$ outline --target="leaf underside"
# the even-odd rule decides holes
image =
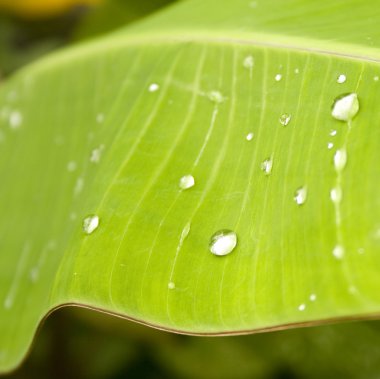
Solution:
[[[102,39],[55,54],[21,71],[0,88],[0,171],[1,175],[0,264],[0,370],[6,371],[17,366],[28,348],[39,323],[51,310],[65,304],[79,304],[130,318],[164,329],[193,334],[232,334],[341,318],[370,316],[380,312],[378,284],[380,237],[380,202],[378,192],[380,137],[380,116],[376,102],[380,94],[380,73],[377,19],[380,15],[380,2],[364,0],[319,2],[300,0],[255,2],[239,1],[193,0],[177,5],[143,22]],[[336,121],[331,115],[332,102],[341,94],[357,92],[361,109],[351,123]],[[210,254],[208,244],[212,235],[220,229],[234,230],[239,242],[233,253],[221,258]],[[83,233],[82,220],[89,215],[98,215],[100,225],[90,236]],[[347,165],[340,173],[334,168],[333,159],[337,149],[347,150]],[[180,177],[191,174],[195,179],[195,187],[181,191],[178,186]],[[330,190],[339,187],[343,200],[336,205],[331,201]],[[294,198],[298,189],[307,189],[305,203],[299,206]],[[274,163],[268,176],[263,172],[261,163],[269,159]],[[292,116],[286,127],[278,119],[285,114]],[[335,246],[341,246],[344,256],[333,256]],[[347,80],[339,85],[336,78],[343,73]]]

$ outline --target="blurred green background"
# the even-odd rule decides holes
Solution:
[[[211,338],[182,336],[159,331],[113,317],[78,308],[65,308],[52,314],[40,330],[28,357],[21,367],[6,378],[77,378],[105,379],[138,378],[159,379],[163,378],[230,379],[256,378],[275,379],[306,378],[341,378],[380,379],[380,322],[359,322],[238,337],[227,337]],[[93,38],[136,20],[173,3],[176,0],[128,0],[0,0],[0,79],[4,80],[20,67],[58,48]]]

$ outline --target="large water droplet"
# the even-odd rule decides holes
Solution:
[[[341,84],[345,83],[347,79],[346,75],[342,74],[340,74],[337,79],[337,83],[340,84]]]
[[[291,119],[291,115],[286,113],[280,116],[279,121],[282,124],[280,125],[286,126],[290,123]]]
[[[254,66],[254,57],[250,55],[245,58],[243,62],[243,66],[248,69],[252,69]]]
[[[268,158],[262,162],[261,167],[262,171],[267,175],[270,175],[272,171],[273,165],[273,160],[272,158]]]
[[[298,205],[302,205],[306,202],[307,198],[307,187],[303,186],[305,187],[301,187],[295,192],[294,199],[297,204]]]
[[[359,102],[358,97],[356,93],[351,93],[349,94],[342,95],[335,99],[332,109],[332,116],[336,119],[342,121],[350,121],[355,117],[359,110]]]
[[[89,215],[91,216],[87,216],[83,221],[83,230],[87,235],[91,234],[98,228],[99,224],[99,217],[96,215]]]
[[[340,259],[339,260],[343,258],[345,253],[344,247],[340,245],[338,245],[334,247],[333,251],[333,255],[336,259]]]
[[[182,177],[181,178],[179,182],[179,187],[181,190],[185,190],[190,188],[194,186],[195,184],[195,180],[193,176],[191,175],[186,175]]]
[[[220,256],[224,256],[229,254],[233,251],[237,244],[237,237],[236,233],[230,230],[221,230],[212,235],[209,245],[210,252],[215,255]]]
[[[338,172],[342,171],[345,167],[347,162],[347,153],[345,149],[343,148],[338,150],[337,150],[334,156],[334,166],[337,172]]]

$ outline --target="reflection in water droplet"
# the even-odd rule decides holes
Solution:
[[[286,113],[280,116],[279,121],[282,124],[280,125],[286,126],[290,123],[291,119],[291,115]]]
[[[245,58],[243,62],[243,66],[248,69],[252,69],[254,66],[254,57],[250,55]]]
[[[217,91],[212,91],[208,93],[208,96],[209,100],[215,103],[219,104],[224,102],[225,100],[225,99],[221,92]]]
[[[302,205],[306,202],[307,198],[307,187],[303,186],[305,187],[301,187],[295,192],[294,199],[297,204],[298,205]]]
[[[160,87],[159,86],[157,83],[153,83],[151,84],[150,84],[149,88],[149,92],[154,92],[158,91]]]
[[[343,246],[339,245],[338,245],[334,247],[333,252],[332,252],[334,257],[339,260],[343,258],[345,253],[344,248]]]
[[[254,135],[254,134],[255,133],[251,132],[247,134],[246,139],[247,141],[251,141],[253,139]]]
[[[174,282],[169,282],[168,285],[168,289],[172,290],[176,288],[174,287],[176,287]]]
[[[334,156],[334,166],[336,171],[338,172],[342,171],[345,167],[347,162],[347,154],[345,149],[343,148],[338,150],[337,150]]]
[[[236,233],[230,230],[221,230],[212,235],[209,245],[209,248],[212,254],[219,256],[224,256],[231,253],[237,245],[237,237]]]
[[[282,80],[282,75],[280,74],[276,74],[275,78],[275,82],[276,81],[278,82]]]
[[[17,129],[21,126],[23,119],[22,114],[18,111],[12,111],[9,116],[9,125],[11,129]]]
[[[333,105],[332,112],[332,116],[336,119],[342,121],[350,121],[355,117],[359,110],[359,102],[358,97],[356,93],[349,93],[351,94],[342,95],[336,98]]]
[[[341,84],[345,83],[347,79],[346,76],[347,75],[341,74],[340,74],[337,79],[337,83],[340,84]]]
[[[83,220],[83,231],[88,235],[92,233],[98,228],[99,224],[99,217],[96,215],[90,215]]]
[[[270,175],[272,171],[273,165],[273,160],[272,158],[268,158],[261,163],[261,168],[263,172],[267,175]]]
[[[330,192],[330,197],[333,203],[338,204],[342,201],[342,195],[343,197],[342,190],[340,187],[335,187],[337,188],[333,188]]]
[[[193,176],[191,175],[186,175],[182,177],[181,178],[179,182],[179,187],[181,190],[185,190],[190,188],[194,186],[195,184],[195,180]]]

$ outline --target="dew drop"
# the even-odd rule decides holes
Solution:
[[[244,59],[243,64],[244,68],[248,69],[252,69],[254,66],[254,58],[251,54],[250,56],[248,56]]]
[[[359,247],[357,251],[359,252],[357,253],[361,255],[365,253],[365,249],[361,247],[360,249]]]
[[[250,8],[254,9],[257,8],[258,4],[257,1],[251,1],[249,4]]]
[[[359,102],[358,97],[356,93],[351,93],[349,94],[341,95],[335,99],[332,109],[332,117],[338,120],[343,121],[351,121],[355,117],[359,110]]]
[[[330,141],[327,145],[328,149],[331,150],[334,146],[335,145],[331,142]]]
[[[380,76],[374,76],[373,80],[376,82],[378,82],[380,78],[378,77]]]
[[[174,282],[169,282],[168,285],[168,289],[172,290],[176,288],[174,287],[176,287]]]
[[[14,130],[18,129],[21,125],[23,120],[22,114],[18,111],[12,111],[9,116],[9,122],[10,128]]]
[[[67,166],[67,170],[70,172],[74,172],[77,168],[77,163],[75,161],[71,161],[69,162],[68,162]]]
[[[338,172],[342,171],[345,167],[347,162],[347,153],[345,149],[343,148],[337,150],[334,156],[334,166],[336,171]]]
[[[345,83],[347,79],[346,76],[347,75],[341,74],[340,74],[337,79],[337,83],[340,84],[341,84]]]
[[[261,168],[265,175],[270,175],[272,171],[273,165],[273,160],[272,158],[268,158],[261,163]]]
[[[151,84],[150,84],[149,88],[149,92],[152,92],[150,93],[158,91],[160,87],[159,86],[157,83],[153,83]]]
[[[340,187],[334,187],[330,192],[330,197],[333,203],[338,204],[342,201],[342,195],[343,197],[342,190]]]
[[[104,145],[100,145],[100,146],[96,148],[91,152],[90,161],[90,162],[95,163],[99,163],[100,159],[105,146]]]
[[[337,134],[337,130],[331,130],[329,134],[331,136],[336,136]]]
[[[282,75],[280,74],[276,74],[275,78],[275,82],[276,81],[278,82],[282,80]]]
[[[333,255],[336,259],[340,260],[344,257],[345,251],[344,252],[344,247],[340,245],[336,245],[333,250]]]
[[[252,140],[254,137],[254,133],[252,132],[248,133],[246,136],[246,140],[248,141],[252,141]]]
[[[84,181],[83,177],[78,177],[78,178],[75,185],[74,190],[74,195],[77,196],[81,193],[84,187]]]
[[[291,119],[291,115],[286,113],[280,116],[279,121],[282,124],[280,125],[286,126],[290,123]]]
[[[212,254],[219,256],[224,256],[229,254],[233,251],[237,244],[237,237],[236,233],[230,230],[221,230],[212,235],[210,240],[209,247]]]
[[[85,233],[86,234],[91,234],[98,228],[99,224],[99,217],[96,215],[89,215],[91,216],[87,216],[83,221],[83,230]]]
[[[98,113],[100,114],[97,114],[96,118],[96,122],[99,123],[99,124],[104,122],[105,117],[103,113]]]
[[[193,176],[191,175],[186,175],[182,177],[181,176],[179,183],[179,188],[182,190],[186,190],[194,186],[195,184],[195,180]]]
[[[221,92],[217,91],[213,91],[209,92],[207,96],[208,96],[209,100],[217,104],[223,103],[225,101],[225,97],[223,96]]]
[[[307,187],[303,186],[305,187],[301,187],[295,192],[294,199],[294,200],[297,204],[298,205],[302,205],[306,202],[307,196]]]
[[[294,72],[297,76],[300,72],[299,68],[295,68]]]
[[[298,308],[299,311],[304,311],[306,308],[306,304],[300,304]]]
[[[311,294],[309,298],[310,300],[310,301],[314,302],[317,298],[316,294]]]

